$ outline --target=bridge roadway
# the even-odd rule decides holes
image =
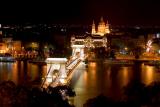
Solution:
[[[69,83],[72,77],[75,70],[76,68],[77,70],[77,67],[81,64],[79,63],[83,63],[82,62],[81,58],[80,60],[77,60],[77,63],[71,68],[73,69],[68,69],[67,78],[66,79],[67,85]]]

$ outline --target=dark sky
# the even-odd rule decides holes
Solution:
[[[58,0],[46,1],[48,0],[40,1],[25,1],[21,0],[21,2],[19,1],[1,3],[0,12],[1,12],[0,17],[0,21],[1,23],[6,22],[25,22],[29,21],[36,22],[43,22],[64,23],[81,23],[88,24],[92,23],[92,21],[94,18],[96,22],[98,22],[100,17],[103,16],[106,22],[107,18],[111,24],[118,25],[160,25],[160,3],[156,0]]]

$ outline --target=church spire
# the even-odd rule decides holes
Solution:
[[[105,31],[105,33],[110,33],[108,20],[107,21]]]
[[[95,25],[94,19],[92,25]]]
[[[95,34],[96,33],[94,20],[93,21],[92,26],[92,30],[91,34]]]
[[[101,16],[100,21],[100,22],[104,22],[103,17],[104,16]]]
[[[110,24],[108,22],[108,19],[106,24]]]

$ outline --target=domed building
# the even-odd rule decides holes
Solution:
[[[94,35],[98,35],[103,36],[108,33],[110,33],[108,21],[107,22],[107,23],[104,22],[103,17],[101,17],[100,22],[99,22],[97,30],[96,31],[96,27],[94,21],[93,21],[91,34]]]

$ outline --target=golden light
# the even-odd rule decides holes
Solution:
[[[145,69],[147,69],[146,72],[146,83],[149,84],[153,81],[153,70],[154,72],[153,67],[146,66],[148,67]]]
[[[83,79],[85,83],[86,84],[87,84],[87,80],[88,80],[87,76],[87,72],[84,72],[84,79]]]
[[[47,83],[51,83],[52,81],[52,77],[49,78],[48,76],[46,80]]]
[[[7,51],[10,49],[6,48],[6,52]]]
[[[31,45],[32,48],[38,48],[38,43],[34,42],[32,42]]]
[[[46,61],[47,62],[49,63],[53,61],[56,62],[60,62],[58,63],[62,62],[66,62],[67,60],[67,58],[47,58]]]
[[[122,72],[123,78],[123,83],[125,86],[128,82],[129,80],[129,76],[128,78],[129,75],[128,72],[128,68],[126,67],[124,67]]]
[[[46,45],[44,48],[48,48]]]
[[[128,48],[126,47],[123,49],[128,50]]]
[[[61,84],[66,84],[67,83],[66,79],[60,79]]]
[[[96,63],[95,62],[91,62],[90,65],[92,67],[96,67]]]
[[[104,36],[104,34],[110,33],[110,31],[108,21],[107,22],[107,23],[104,22],[103,17],[101,17],[100,22],[99,22],[97,31],[96,32],[94,20],[92,24],[92,29],[91,34],[93,35],[97,35]]]
[[[141,79],[145,82],[144,83],[148,85],[149,84],[153,81],[154,77],[154,67],[150,66],[145,66],[147,67],[143,66],[141,67],[143,67],[142,70],[143,68],[142,73],[142,78],[144,79]]]

